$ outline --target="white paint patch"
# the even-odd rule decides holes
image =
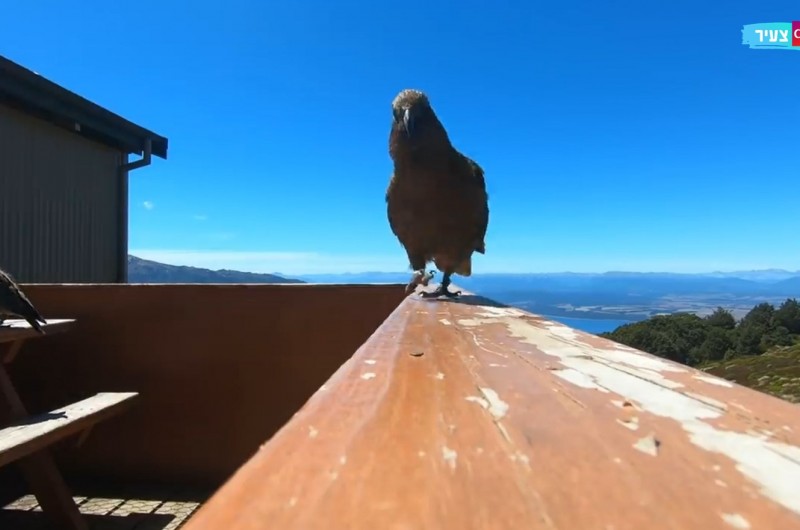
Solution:
[[[435,379],[440,380],[444,380],[445,378],[445,374],[441,372],[439,372],[435,375]]]
[[[710,376],[700,375],[694,375],[693,378],[700,381],[710,384],[723,387],[730,388],[734,387],[733,383],[723,379]]]
[[[521,452],[516,452],[516,453],[509,456],[512,461],[519,462],[525,465],[529,465],[530,461],[529,457],[525,454]]]
[[[346,455],[342,455],[341,457],[340,455],[339,461],[340,465],[345,465],[347,461],[347,459]]]
[[[309,438],[315,438],[318,434],[318,430],[312,426],[309,426],[308,429],[308,434]]]
[[[287,503],[290,508],[295,506],[296,505],[298,501],[297,497],[291,497]]]
[[[585,374],[573,369],[567,368],[565,369],[559,369],[553,370],[554,374],[564,380],[582,388],[598,390],[607,394],[608,390],[597,385],[594,380]]]
[[[738,514],[732,514],[722,513],[721,516],[724,521],[731,526],[739,530],[747,530],[751,528],[750,524],[742,515]]]
[[[757,484],[762,494],[800,515],[800,495],[797,495],[797,484],[800,484],[800,448],[742,433],[730,431],[721,431],[704,422],[692,422],[683,426],[689,432],[691,441],[704,449],[722,454],[734,460],[739,471]]]
[[[638,440],[633,446],[636,449],[644,453],[654,457],[658,455],[658,449],[659,443],[653,435],[649,435]]]
[[[618,419],[616,420],[619,424],[628,429],[634,431],[638,430],[639,426],[638,419],[637,417],[633,417],[626,420]]]
[[[426,456],[426,452],[421,450],[417,453],[420,458],[422,458]]]
[[[479,387],[480,390],[488,403],[488,410],[495,420],[498,420],[505,416],[510,406],[500,398],[496,391],[487,387]]]
[[[507,412],[509,407],[507,403],[503,401],[495,391],[491,388],[479,387],[479,389],[483,395],[483,397],[475,396],[469,396],[465,398],[468,401],[478,403],[491,414],[496,421],[502,418]]]
[[[719,479],[715,479],[715,484],[721,487],[727,487],[727,483]]]
[[[368,380],[376,377],[376,374],[372,372],[368,372],[361,375],[361,378],[365,380]]]
[[[444,325],[451,326],[452,324],[452,322],[445,318],[441,319],[440,318],[439,322]]]
[[[471,402],[479,403],[477,404],[481,405],[484,409],[488,409],[489,405],[487,401],[483,398],[476,396],[469,396],[464,399]]]
[[[622,464],[622,459],[618,457],[615,457],[613,460],[614,463],[618,464]]]
[[[557,358],[564,367],[580,372],[596,384],[636,404],[639,410],[678,422],[696,446],[726,456],[734,461],[738,470],[752,481],[763,495],[800,515],[800,497],[795,486],[800,483],[800,448],[749,434],[723,430],[704,421],[722,417],[725,411],[708,400],[699,400],[669,386],[663,372],[686,372],[687,370],[667,361],[608,342],[606,347],[594,346],[576,339],[580,336],[568,327],[557,324],[549,325],[543,330],[520,319],[508,318],[482,320],[482,323],[504,323],[511,336],[534,346],[542,353]],[[637,443],[636,448],[651,455],[655,450],[653,442],[645,439]]]
[[[376,360],[372,359],[367,359],[363,362],[369,365],[374,365],[378,362]]]
[[[722,411],[728,411],[728,405],[718,400],[699,394],[693,392],[685,391],[684,394],[707,404],[717,408]]]
[[[455,470],[457,465],[457,452],[443,445],[442,450],[442,454],[443,458],[448,465],[452,469],[450,470]]]
[[[506,367],[507,365],[496,363],[489,363],[488,366],[491,367]]]

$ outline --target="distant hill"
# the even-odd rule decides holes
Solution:
[[[800,274],[783,271],[768,270],[764,271],[744,271],[737,273],[682,274],[674,273],[609,272],[601,273],[539,273],[517,274],[478,273],[469,278],[454,276],[453,280],[456,285],[488,296],[509,293],[574,293],[602,295],[605,303],[610,303],[612,299],[631,296],[648,297],[695,295],[773,296],[777,297],[800,296]],[[412,275],[408,272],[369,272],[350,274],[319,274],[299,275],[303,280],[315,283],[406,283]],[[439,281],[442,275],[438,271],[433,282]]]
[[[214,270],[188,266],[176,266],[143,259],[129,254],[128,259],[128,283],[294,283],[307,283],[301,280],[286,278],[272,274],[244,272],[224,269]]]
[[[704,365],[698,368],[714,375],[783,399],[793,403],[800,403],[800,345],[794,345],[789,347],[776,347],[762,355],[738,357]]]

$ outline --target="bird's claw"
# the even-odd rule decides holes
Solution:
[[[431,292],[423,292],[419,295],[424,298],[433,298],[443,296],[450,298],[455,298],[461,295],[461,291],[450,291],[445,287],[441,285],[435,290]]]
[[[429,282],[435,275],[434,271],[430,271],[426,273],[424,269],[423,270],[415,271],[414,274],[405,289],[405,293],[408,294],[416,289],[416,286],[419,285],[427,286]]]

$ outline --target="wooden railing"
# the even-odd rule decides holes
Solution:
[[[615,529],[800,529],[800,410],[798,406],[498,303],[467,294],[459,301],[405,299],[357,352],[312,396],[305,406],[236,473],[185,526],[185,530],[311,529]]]

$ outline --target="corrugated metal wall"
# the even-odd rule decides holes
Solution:
[[[120,193],[118,170],[123,155],[118,151],[98,144],[7,107],[0,105],[0,266],[21,282],[36,283],[59,283],[114,282],[118,280],[118,239],[120,223],[119,207]]]

